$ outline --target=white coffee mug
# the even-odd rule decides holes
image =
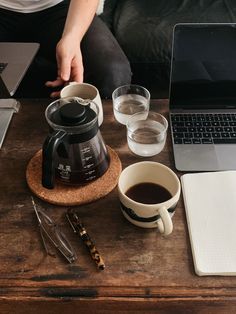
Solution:
[[[76,96],[83,99],[88,99],[93,101],[97,104],[99,109],[98,120],[99,126],[102,124],[103,120],[103,110],[101,98],[98,89],[94,86],[90,84],[86,83],[83,83],[71,82],[63,88],[60,93],[60,97],[62,98],[67,97],[74,97]]]
[[[180,196],[181,187],[180,182],[176,174],[171,169],[164,165],[156,162],[148,161],[143,161],[131,165],[124,169],[119,177],[118,186],[118,190],[122,214],[132,223],[138,226],[146,228],[153,228],[157,227],[162,234],[167,235],[171,233],[173,229],[172,217],[175,211],[176,206]],[[153,183],[164,188],[169,192],[169,198],[162,202],[149,204],[136,201],[126,195],[127,191],[132,187],[141,183]]]

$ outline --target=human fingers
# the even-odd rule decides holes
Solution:
[[[71,72],[71,65],[72,61],[71,58],[64,56],[66,57],[61,58],[58,61],[58,75],[61,79],[62,81],[66,82],[70,80]]]
[[[56,92],[52,92],[50,95],[51,98],[59,98],[60,96],[60,91],[54,91]]]
[[[57,77],[57,79],[53,81],[48,81],[44,84],[48,87],[58,87],[64,85],[64,81],[59,77]]]
[[[71,78],[69,78],[73,81],[77,81],[75,82],[82,83],[83,81],[83,76],[84,70],[82,60],[79,58],[75,58],[72,63],[71,66]]]

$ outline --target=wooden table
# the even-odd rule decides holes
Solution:
[[[28,100],[23,102],[20,112],[14,116],[0,154],[0,314],[25,313],[76,313],[194,313],[236,313],[236,277],[199,277],[195,276],[183,202],[181,197],[173,220],[174,232],[166,238],[160,235],[156,230],[144,229],[135,226],[126,221],[119,209],[117,188],[103,199],[77,208],[78,212],[106,263],[106,269],[99,272],[83,245],[73,232],[65,218],[66,208],[48,204],[36,199],[57,222],[76,248],[78,259],[74,264],[69,264],[59,255],[55,258],[45,255],[40,237],[36,218],[31,205],[30,194],[25,178],[26,166],[32,156],[41,148],[48,131],[48,127],[44,117],[44,111],[50,100]],[[130,164],[145,159],[134,155],[128,150],[124,126],[119,124],[114,120],[111,103],[104,100],[104,122],[100,130],[106,143],[116,150],[122,162],[123,168]],[[149,160],[160,162],[174,169],[170,140],[170,134],[163,152]],[[152,108],[167,115],[168,101],[152,101]]]

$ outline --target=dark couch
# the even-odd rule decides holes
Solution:
[[[228,22],[236,22],[236,1],[232,0],[106,0],[103,13],[101,17],[111,30],[130,61],[133,74],[133,82],[139,84],[146,86],[151,91],[152,97],[167,97],[168,93],[170,66],[172,35],[173,26],[177,23],[206,22],[219,22],[223,23]]]
[[[148,88],[151,92],[151,97],[167,97],[168,93],[170,66],[172,35],[173,26],[177,23],[206,22],[236,22],[236,0],[105,0],[104,12],[99,16],[109,28],[130,61],[133,74],[132,81]],[[47,74],[53,72],[53,67],[41,60],[36,60],[36,72],[38,67],[42,76],[53,79],[52,74]],[[30,72],[22,84],[23,87],[33,81]],[[43,87],[43,90],[38,89],[38,94],[42,97],[50,92]],[[35,91],[33,86],[31,90],[27,89],[27,95],[30,96]],[[22,87],[18,93],[22,95]]]

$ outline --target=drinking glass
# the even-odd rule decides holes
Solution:
[[[128,145],[131,151],[137,155],[145,157],[153,156],[159,153],[163,150],[166,140],[167,131],[168,123],[165,117],[157,112],[150,111],[148,112],[140,112],[133,115],[130,118],[127,122],[127,139]]]
[[[112,94],[113,106],[113,110],[115,118],[119,123],[126,125],[127,121],[130,117],[132,115],[138,112],[144,111],[148,112],[150,103],[150,95],[149,91],[145,88],[138,85],[134,85],[126,85],[116,88]]]

